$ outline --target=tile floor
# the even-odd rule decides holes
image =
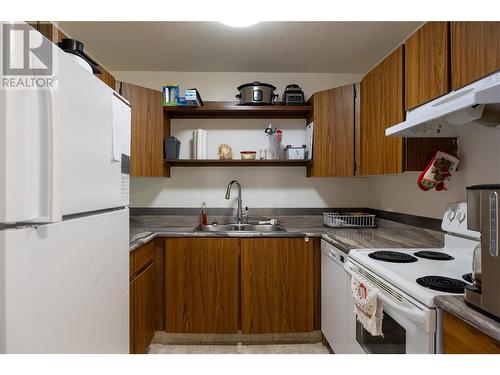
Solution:
[[[320,343],[294,344],[279,344],[257,345],[243,344],[239,343],[230,345],[177,345],[151,344],[149,350],[149,354],[329,354],[328,349]]]

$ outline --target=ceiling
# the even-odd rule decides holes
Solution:
[[[422,22],[263,22],[247,28],[233,28],[217,22],[59,22],[60,27],[74,38],[84,42],[86,50],[109,70],[158,71],[239,72],[299,72],[322,73],[366,73],[377,63],[420,26]]]

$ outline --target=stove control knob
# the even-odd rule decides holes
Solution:
[[[454,219],[456,215],[454,210],[450,210],[450,212],[449,210],[447,216],[450,222],[452,222]]]
[[[457,215],[457,220],[458,218],[459,223],[461,223],[465,220],[466,216],[464,212],[463,211],[459,211]]]

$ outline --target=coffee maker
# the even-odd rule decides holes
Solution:
[[[467,208],[468,212],[467,221],[467,226],[469,230],[481,231],[481,242],[479,247],[475,251],[473,263],[473,285],[466,286],[465,291],[465,300],[468,305],[484,312],[495,319],[500,320],[500,258],[498,245],[499,233],[498,235],[499,226],[498,222],[499,212],[500,185],[477,185],[467,187]]]

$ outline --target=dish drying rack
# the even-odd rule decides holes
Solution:
[[[348,213],[332,212],[323,213],[324,225],[333,228],[371,228],[376,227],[376,216],[372,214],[353,212]]]

